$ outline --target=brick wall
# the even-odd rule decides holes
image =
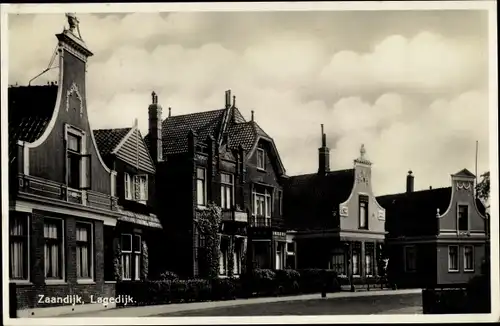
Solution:
[[[93,253],[94,262],[93,266],[94,270],[94,283],[90,284],[77,284],[76,268],[76,245],[75,228],[76,222],[81,220],[71,216],[66,216],[38,211],[34,211],[31,217],[30,260],[30,278],[31,284],[18,284],[16,291],[18,303],[18,309],[29,308],[40,308],[44,307],[57,306],[62,304],[38,304],[39,295],[63,297],[67,295],[81,295],[84,301],[90,302],[90,295],[99,296],[105,295],[104,286],[104,264],[103,241],[103,223],[100,221],[85,220],[85,222],[92,222],[94,233],[94,246]],[[64,222],[64,270],[65,282],[62,284],[46,284],[44,273],[45,268],[44,257],[44,237],[43,230],[45,217],[53,217],[62,218]],[[114,285],[110,284],[107,291]]]

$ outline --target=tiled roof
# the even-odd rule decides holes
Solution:
[[[390,235],[396,236],[403,235],[409,236],[414,235],[431,235],[437,233],[437,229],[436,216],[438,207],[441,215],[446,211],[451,201],[452,189],[451,187],[433,189],[381,196],[377,198],[378,203],[386,209],[386,229]]]
[[[338,226],[333,224],[335,220],[333,212],[338,210],[338,205],[348,199],[354,184],[354,169],[348,169],[329,172],[325,175],[311,174],[292,176],[288,179],[284,189],[284,214],[287,227],[299,230],[307,230],[333,228]]]
[[[193,130],[197,135],[199,141],[204,142],[209,135],[214,136],[219,132],[224,114],[225,109],[219,109],[210,111],[200,112],[183,115],[168,117],[162,123],[163,154],[167,154],[181,153],[187,151],[188,134],[190,130]]]
[[[99,129],[93,130],[93,132],[96,142],[98,148],[101,156],[104,157],[113,151],[123,138],[127,135],[131,128],[117,128],[113,129]]]
[[[8,87],[8,122],[9,144],[9,160],[14,153],[15,147],[18,140],[33,142],[42,135],[51,119],[55,106],[57,95],[58,85],[45,85],[43,86],[30,86]]]
[[[251,149],[255,142],[258,136],[266,137],[271,138],[268,134],[264,132],[262,128],[254,121],[248,121],[250,122],[238,123],[230,123],[227,130],[229,137],[229,147],[234,149],[239,147],[241,145],[246,151]]]

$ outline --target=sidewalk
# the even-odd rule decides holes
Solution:
[[[141,317],[154,316],[162,314],[184,311],[205,309],[234,306],[288,301],[297,301],[316,300],[321,298],[321,294],[312,294],[291,296],[275,297],[267,297],[244,299],[240,299],[224,301],[204,302],[186,303],[132,307],[119,308],[83,313],[77,313],[65,315],[61,315],[58,317],[95,317],[99,318],[104,317]],[[327,296],[328,299],[337,298],[358,297],[365,296],[382,296],[399,295],[421,293],[421,289],[408,289],[404,290],[379,290],[373,291],[343,292],[329,293]]]

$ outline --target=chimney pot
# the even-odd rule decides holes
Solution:
[[[225,107],[228,108],[231,106],[231,90],[227,90],[226,92]]]
[[[153,104],[157,104],[157,96],[155,92],[153,91],[151,95],[152,95],[152,102]]]
[[[414,176],[411,174],[413,173],[411,170],[408,172],[406,184],[406,189],[407,193],[410,193],[414,191]]]
[[[169,107],[168,110],[168,117],[171,117],[171,107]]]
[[[233,102],[232,106],[235,107],[236,98],[237,97],[233,95]]]
[[[254,110],[251,110],[251,121],[254,121]]]

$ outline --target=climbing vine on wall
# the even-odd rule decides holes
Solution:
[[[205,235],[206,258],[208,265],[208,278],[213,279],[217,278],[219,274],[219,252],[221,237],[219,230],[222,217],[222,209],[213,203],[210,203],[206,209],[200,212],[195,222],[200,232]]]
[[[149,266],[149,264],[148,248],[146,242],[147,241],[142,241],[142,262],[141,277],[143,280],[147,280],[148,276]]]

